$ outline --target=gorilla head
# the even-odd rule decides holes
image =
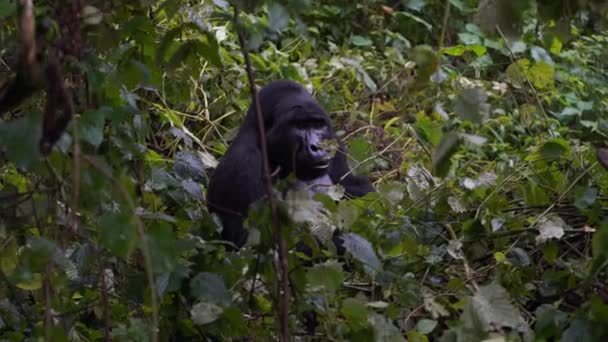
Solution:
[[[352,197],[360,196],[375,190],[366,178],[351,174],[347,164],[342,144],[338,142],[336,150],[328,146],[335,137],[329,117],[314,98],[300,85],[292,81],[281,80],[275,81],[260,89],[258,96],[263,115],[269,162],[271,170],[278,170],[278,177],[283,178],[292,173],[297,177],[300,188],[304,184],[340,184],[345,187],[346,194]],[[242,226],[250,204],[264,196],[261,152],[260,148],[255,109],[251,105],[245,119],[236,137],[211,177],[207,198],[209,210],[218,214],[223,226],[222,237],[240,247],[246,242],[247,234]]]
[[[293,172],[299,180],[311,180],[327,174],[330,167],[333,152],[325,146],[334,136],[330,120],[318,103],[299,84],[289,81],[278,81],[270,84],[259,91],[260,104],[265,118],[266,138],[270,164],[273,170],[277,167],[281,168],[279,174],[283,177]],[[255,121],[255,113],[251,110],[247,115]]]

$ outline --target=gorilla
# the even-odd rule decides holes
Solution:
[[[324,141],[336,139],[329,117],[317,101],[298,83],[287,80],[278,80],[270,83],[259,90],[258,97],[263,115],[269,163],[274,180],[286,178],[289,174],[294,174],[297,180],[294,186],[300,189],[311,186],[314,191],[322,191],[323,185],[342,184],[348,197],[359,197],[375,190],[366,177],[353,175],[348,167],[343,144],[339,143],[338,149],[334,153],[324,146]],[[265,195],[262,155],[254,105],[251,104],[237,135],[213,173],[208,186],[207,206],[209,211],[218,215],[223,226],[222,239],[231,242],[240,248],[246,243],[248,234],[242,226],[250,205]]]

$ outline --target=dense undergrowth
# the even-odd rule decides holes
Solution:
[[[348,147],[351,168],[370,177],[379,191],[355,200],[341,200],[340,188],[309,201],[290,202],[279,196],[280,204],[321,238],[337,228],[347,233],[347,255],[339,259],[332,250],[318,250],[312,266],[293,251],[288,255],[293,296],[290,319],[293,338],[344,341],[428,341],[534,340],[599,341],[608,338],[608,171],[608,47],[608,31],[602,31],[608,9],[599,1],[565,14],[541,1],[401,1],[301,1],[254,3],[234,1],[246,11],[239,16],[247,36],[258,86],[283,77],[303,83],[329,112],[339,135]],[[64,86],[71,94],[67,100],[47,72],[47,91],[37,92],[36,79],[35,64],[20,69],[19,13],[12,1],[0,0],[0,153],[0,340],[149,341],[157,324],[159,340],[274,340],[277,336],[277,274],[271,249],[251,247],[229,253],[216,233],[221,229],[205,208],[206,185],[215,165],[230,143],[250,103],[244,60],[233,23],[233,10],[228,1],[89,1],[36,1],[34,13],[39,27],[38,47],[49,61],[58,54]],[[251,229],[264,230],[271,224],[267,212],[257,209],[250,218]],[[76,114],[64,133],[60,123],[70,101]],[[39,140],[60,137],[48,155],[39,152]],[[25,100],[7,111],[7,88]],[[493,25],[516,20],[522,25],[493,30]],[[290,229],[289,242],[311,235]],[[316,329],[310,334],[311,311],[316,312]],[[284,222],[291,229],[300,224]]]

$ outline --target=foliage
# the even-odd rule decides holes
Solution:
[[[211,172],[231,142],[250,102],[244,60],[233,23],[234,6],[238,6],[258,86],[279,78],[295,79],[311,90],[331,115],[339,135],[347,144],[351,167],[373,179],[378,192],[350,201],[337,188],[310,201],[297,196],[278,197],[280,207],[311,229],[284,220],[289,229],[289,275],[294,293],[290,318],[292,334],[305,334],[316,320],[316,336],[323,340],[431,341],[509,340],[605,340],[608,315],[608,155],[608,58],[607,7],[604,2],[528,1],[419,0],[399,1],[118,1],[35,1],[39,61],[23,70],[20,12],[13,1],[0,0],[0,294],[0,339],[5,340],[91,340],[148,341],[157,320],[159,340],[268,339],[277,338],[277,275],[269,223],[269,214],[262,202],[252,210],[248,222],[257,245],[233,253],[217,238],[220,225],[205,209],[205,188]],[[331,245],[316,251],[313,261],[295,252],[295,241],[317,239],[328,242],[335,228],[345,232],[345,257],[338,257]],[[53,83],[36,73],[44,61],[62,77]],[[51,151],[41,150],[40,141],[56,133]],[[70,91],[69,99],[53,88],[58,84]],[[57,122],[72,119],[65,133]],[[58,58],[61,69],[51,67],[53,55]],[[73,101],[73,118],[65,105]]]

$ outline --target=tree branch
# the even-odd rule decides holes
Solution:
[[[288,273],[287,245],[279,219],[276,203],[273,194],[272,178],[271,178],[265,134],[263,115],[257,95],[251,63],[246,45],[246,40],[240,26],[238,21],[239,11],[235,5],[233,23],[238,36],[240,45],[245,62],[251,95],[256,116],[259,135],[259,141],[262,157],[263,175],[265,186],[265,190],[271,211],[276,245],[278,252],[277,266],[279,274],[279,292],[277,297],[279,305],[279,320],[280,330],[279,341],[290,341],[289,324],[289,315],[290,291]]]

